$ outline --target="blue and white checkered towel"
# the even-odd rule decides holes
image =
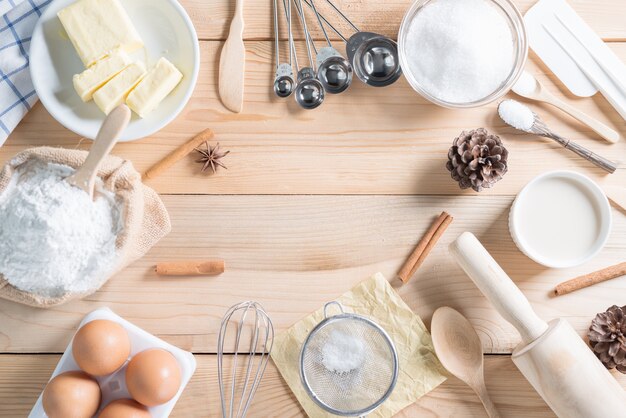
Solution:
[[[0,147],[21,120],[36,102],[37,98],[31,81],[29,69],[29,52],[31,36],[36,23],[43,11],[52,0],[0,0]]]

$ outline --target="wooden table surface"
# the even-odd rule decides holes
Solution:
[[[220,413],[216,366],[216,333],[223,312],[236,302],[252,298],[264,304],[279,332],[376,272],[392,277],[427,227],[443,209],[453,214],[456,220],[413,280],[398,291],[428,326],[434,309],[451,305],[468,317],[479,333],[486,355],[486,382],[504,417],[553,417],[549,409],[516,369],[508,356],[520,339],[515,330],[503,320],[449,257],[446,245],[464,230],[473,231],[518,284],[542,318],[565,317],[583,335],[594,315],[614,304],[625,304],[626,276],[558,299],[548,296],[556,282],[623,261],[626,248],[626,215],[614,209],[614,227],[607,246],[597,258],[577,268],[554,271],[535,264],[517,250],[506,227],[509,207],[519,189],[536,175],[555,168],[583,172],[597,181],[625,185],[626,175],[622,168],[609,179],[599,169],[552,143],[505,128],[496,116],[495,104],[456,112],[433,106],[412,91],[404,79],[385,89],[369,88],[357,81],[344,95],[330,96],[318,111],[301,111],[292,100],[277,100],[270,91],[273,80],[271,1],[250,1],[245,4],[247,63],[244,112],[238,115],[226,111],[217,97],[218,56],[233,12],[233,0],[182,0],[199,33],[202,58],[200,74],[193,98],[176,121],[151,138],[116,146],[113,153],[131,160],[141,172],[203,128],[213,128],[222,147],[231,151],[224,161],[229,168],[214,175],[203,175],[190,157],[148,184],[161,194],[172,220],[173,231],[140,260],[127,267],[94,295],[47,311],[0,300],[0,418],[26,417],[83,315],[104,305],[162,339],[197,353],[198,369],[175,409],[172,417],[214,417]],[[510,152],[510,171],[495,188],[479,193],[459,190],[444,167],[448,147],[461,130],[484,127],[501,136]],[[87,149],[89,144],[55,122],[41,105],[36,105],[0,150],[1,162],[27,147],[48,145]],[[459,381],[452,378],[399,415],[409,417],[485,417],[477,398]],[[626,3],[622,0],[569,0],[576,10],[608,43],[621,59],[626,61]],[[410,0],[340,0],[339,4],[359,27],[394,36]],[[252,405],[250,417],[297,417],[305,414],[272,364]],[[556,131],[605,156],[623,162],[626,158],[626,140],[610,146],[580,124],[548,106],[532,105]],[[551,91],[626,135],[626,124],[601,96],[575,100],[532,53],[527,66]],[[221,257],[227,261],[227,273],[215,278],[162,279],[153,273],[154,263],[175,258]],[[533,4],[533,0],[516,0],[523,13]],[[626,377],[615,375],[626,388]]]

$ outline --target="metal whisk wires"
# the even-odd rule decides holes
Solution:
[[[261,305],[253,301],[246,301],[233,306],[228,310],[222,320],[218,340],[218,375],[223,418],[241,418],[245,417],[256,391],[260,384],[268,362],[273,343],[274,331],[271,320]],[[230,372],[225,372],[225,358],[230,362]]]

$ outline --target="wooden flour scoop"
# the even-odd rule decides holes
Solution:
[[[94,193],[95,182],[99,168],[116,143],[119,137],[130,121],[131,114],[130,110],[127,106],[122,104],[111,111],[104,121],[97,135],[87,157],[82,166],[77,169],[75,173],[65,179],[69,184],[82,189],[92,198]]]
[[[450,251],[454,258],[501,315],[521,333],[522,341],[512,353],[512,360],[525,377],[560,418],[626,418],[626,393],[571,326],[564,319],[556,319],[547,323],[537,316],[526,298],[473,234],[465,232],[450,245]]]

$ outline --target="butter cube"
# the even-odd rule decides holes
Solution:
[[[130,64],[131,60],[126,53],[118,52],[109,56],[98,62],[81,73],[73,76],[73,84],[76,91],[84,102],[91,100],[94,93],[97,90]]]
[[[140,116],[144,117],[156,108],[164,98],[168,96],[171,92],[179,83],[183,77],[182,73],[169,61],[163,57],[159,59],[156,65],[141,81],[134,90],[131,91],[126,100],[127,105],[136,113]]]
[[[130,53],[142,48],[144,44],[119,0],[79,0],[58,12],[58,16],[80,58],[86,67],[90,66],[112,52],[119,49],[125,52]]]
[[[103,112],[108,115],[110,111],[124,102],[127,95],[141,80],[145,76],[146,72],[144,64],[140,62],[136,62],[129,65],[93,94],[94,101]]]

